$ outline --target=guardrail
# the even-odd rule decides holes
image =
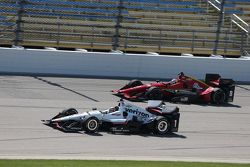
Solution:
[[[249,24],[248,24],[242,19],[237,15],[234,13],[232,13],[230,18],[231,20],[231,28],[230,32],[231,31],[233,30],[232,26],[233,28],[232,24],[236,25],[244,34],[241,35],[241,45],[240,43],[241,52],[243,52],[245,51],[244,42],[247,47],[249,43],[249,33],[250,27],[249,29]],[[222,13],[222,22],[224,22],[225,15],[225,11],[220,11],[222,7],[222,3],[218,0],[207,0],[208,4],[209,4],[214,7],[217,11]],[[223,5],[225,5],[224,3]]]
[[[242,19],[237,15],[236,14],[232,14],[231,17],[231,19],[232,23],[233,23],[239,28],[243,31],[247,33],[249,33],[249,24],[248,24]],[[208,3],[212,6],[218,11],[220,11],[221,7],[221,2],[217,0],[207,0]]]
[[[207,0],[207,2],[211,5],[218,11],[220,11],[221,5],[220,1],[216,0]]]
[[[236,14],[232,14],[231,19],[232,23],[234,23],[236,25],[242,30],[246,33],[248,34],[249,32],[249,24],[248,24],[238,16]]]

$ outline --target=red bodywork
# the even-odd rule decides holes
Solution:
[[[184,90],[192,92],[196,92],[199,96],[200,100],[204,101],[205,102],[211,102],[211,95],[217,85],[219,85],[219,79],[213,81],[210,83],[215,85],[215,87],[213,87],[209,85],[204,82],[191,77],[187,76],[180,72],[179,76],[171,81],[167,82],[153,82],[148,84],[144,84],[137,86],[129,88],[124,87],[118,90],[113,90],[114,94],[125,98],[129,100],[136,100],[145,99],[145,94],[151,87],[155,87],[160,89],[164,96],[168,98],[169,97],[173,96],[173,92],[176,91],[180,90]]]

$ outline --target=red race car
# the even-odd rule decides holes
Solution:
[[[140,80],[132,80],[125,86],[118,90],[111,91],[116,95],[123,98],[134,101],[149,100],[164,100],[172,102],[193,103],[199,103],[203,102],[208,103],[221,104],[233,101],[234,97],[235,83],[232,79],[222,79],[219,74],[206,74],[205,82],[186,75],[181,71],[176,79],[172,79],[171,81],[167,82],[162,82],[158,81],[147,84],[143,84]]]

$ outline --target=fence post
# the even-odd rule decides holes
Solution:
[[[93,49],[95,41],[95,26],[92,26],[92,34],[91,47],[91,51],[93,51]]]
[[[60,20],[59,22],[60,18],[61,17],[57,17],[57,49],[59,47],[60,41]]]
[[[128,37],[129,33],[128,32],[128,28],[126,28],[126,32],[125,41],[124,47],[125,51],[125,53],[128,47]]]
[[[220,35],[221,27],[223,22],[224,16],[224,8],[225,0],[222,0],[220,6],[221,4],[220,8],[219,19],[217,25],[216,37],[213,50],[213,54],[216,55],[217,55],[218,46]]]
[[[193,29],[192,34],[192,42],[191,51],[193,52],[194,51],[194,47],[195,33]]]
[[[21,36],[22,29],[21,26],[22,22],[23,24],[22,16],[24,12],[24,6],[26,2],[25,0],[18,0],[19,10],[18,8],[17,15],[16,25],[15,34],[14,45],[17,46],[20,44],[18,43],[22,41],[22,40],[20,36]]]
[[[160,29],[159,31],[160,35],[159,33],[160,37],[158,45],[158,50],[161,51],[162,39],[162,30]]]
[[[248,40],[244,37],[245,35],[245,34],[242,30],[241,35],[241,46],[240,47],[241,55],[243,55],[244,51],[244,39]]]
[[[118,10],[118,13],[116,21],[115,30],[115,34],[113,40],[113,50],[117,50],[117,49],[119,46],[119,38],[120,36],[119,31],[122,26],[121,27],[121,23],[123,18],[122,13],[123,7],[124,9],[123,4],[123,0],[119,0],[119,5],[117,6]]]
[[[224,49],[224,53],[227,53],[228,45],[228,39],[229,41],[228,36],[228,32],[227,30],[224,38],[225,43],[224,41],[225,44]]]

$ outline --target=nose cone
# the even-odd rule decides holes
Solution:
[[[67,116],[63,117],[50,120],[52,121],[50,122],[58,122],[67,121],[71,119],[71,116]]]
[[[84,119],[88,114],[87,113],[84,113],[80,114],[75,114],[68,116],[63,117],[50,120],[53,122],[59,122],[72,120],[76,121],[80,121]]]

